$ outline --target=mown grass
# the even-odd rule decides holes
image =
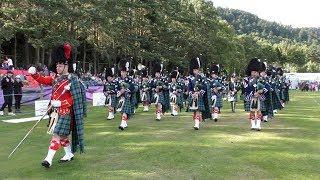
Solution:
[[[320,159],[319,150],[320,144],[319,139],[319,116],[320,98],[318,92],[309,92],[291,91],[291,100],[284,110],[278,112],[275,118],[266,123],[262,124],[263,130],[259,132],[249,130],[250,126],[248,119],[248,114],[243,111],[242,104],[238,103],[236,113],[231,113],[229,105],[226,101],[221,116],[218,122],[209,121],[201,124],[201,129],[197,131],[193,130],[193,122],[191,118],[191,113],[182,112],[179,117],[173,117],[168,114],[159,122],[155,120],[154,108],[149,112],[142,112],[140,108],[132,119],[128,121],[129,128],[122,132],[117,128],[120,123],[119,114],[115,120],[106,121],[107,111],[104,107],[89,107],[89,114],[85,121],[85,144],[86,151],[83,155],[77,153],[74,161],[64,164],[56,163],[63,155],[62,149],[56,154],[53,166],[49,169],[43,168],[40,164],[47,152],[50,136],[46,134],[46,121],[42,121],[11,158],[7,158],[11,151],[30,129],[35,122],[29,122],[16,124],[0,123],[1,140],[0,153],[0,179],[320,179],[319,175]],[[26,111],[31,112],[33,107],[22,107]],[[31,116],[32,113],[18,116]],[[0,120],[7,119],[7,117],[0,117]]]

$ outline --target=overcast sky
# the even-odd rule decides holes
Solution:
[[[230,8],[243,10],[249,12],[258,16],[259,18],[280,23],[284,25],[290,25],[293,27],[320,27],[320,0],[212,0],[215,6],[226,7]]]

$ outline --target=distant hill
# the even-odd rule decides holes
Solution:
[[[233,26],[237,34],[250,34],[254,33],[261,37],[268,39],[273,42],[277,43],[284,39],[287,39],[292,42],[301,42],[309,44],[313,43],[320,44],[320,28],[295,28],[277,23],[264,20],[255,15],[241,10],[225,8],[218,7],[217,10],[219,16]]]

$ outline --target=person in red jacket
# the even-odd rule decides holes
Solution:
[[[36,67],[30,67],[28,71],[35,80],[39,83],[52,86],[52,92],[51,101],[49,106],[50,116],[51,117],[50,121],[56,123],[56,125],[50,124],[48,131],[49,134],[53,134],[49,147],[48,153],[46,157],[42,162],[42,166],[49,168],[52,164],[53,157],[61,145],[65,149],[65,155],[58,161],[62,163],[70,161],[74,159],[74,152],[76,152],[78,147],[80,148],[80,153],[84,152],[83,133],[83,118],[86,114],[86,110],[85,91],[83,86],[76,76],[72,74],[74,70],[73,66],[73,62],[71,47],[69,44],[57,46],[53,51],[52,56],[52,64],[50,68],[55,74],[54,76],[44,76],[36,72]],[[72,146],[68,136],[72,133]]]

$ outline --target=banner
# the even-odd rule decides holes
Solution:
[[[40,116],[44,115],[47,111],[48,105],[50,102],[50,100],[37,100],[39,101],[35,101],[35,116]]]
[[[105,93],[99,92],[101,93],[93,93],[92,98],[93,96],[93,106],[103,106],[105,105],[106,97],[104,94]]]
[[[37,87],[23,87],[22,90],[22,97],[21,104],[23,105],[27,105],[34,104],[35,101],[40,100],[47,100],[51,99],[52,89],[52,87],[50,86],[44,86],[42,91],[39,86]],[[96,93],[102,93],[103,91],[103,86],[89,86],[91,87],[86,87],[86,97],[87,101],[93,101],[93,94]],[[2,90],[0,87],[0,106],[4,103],[4,99]],[[15,103],[14,100],[14,96],[13,99],[13,104]]]

